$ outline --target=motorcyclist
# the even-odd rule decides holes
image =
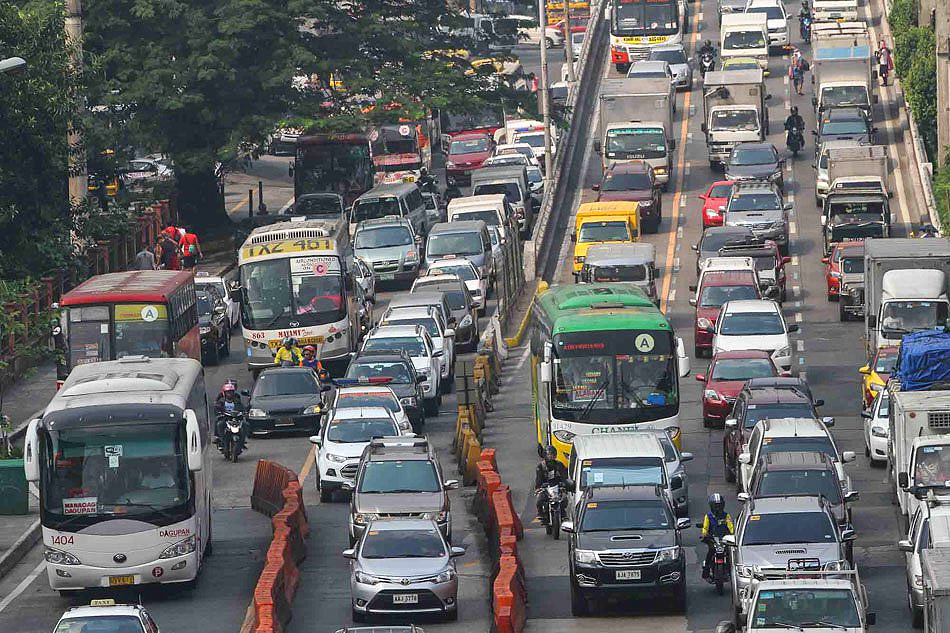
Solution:
[[[535,487],[537,494],[537,509],[538,515],[542,522],[546,522],[548,517],[545,508],[548,498],[546,486],[553,485],[559,485],[566,486],[569,478],[566,467],[557,459],[557,451],[554,447],[549,445],[545,450],[544,458],[536,469]]]
[[[711,40],[707,39],[699,50],[700,57],[701,56],[708,54],[715,56],[716,50],[713,46]]]
[[[709,579],[714,553],[714,537],[723,537],[734,533],[734,524],[732,518],[725,510],[725,502],[723,496],[719,493],[712,493],[708,499],[710,510],[704,517],[701,535],[701,540],[707,544],[707,552],[702,571],[702,579]]]
[[[787,132],[786,144],[790,145],[792,134],[796,132],[800,135],[804,129],[805,124],[803,118],[799,115],[797,106],[792,106],[790,110],[790,114],[785,121],[784,128]],[[799,140],[803,145],[803,136]]]
[[[317,358],[316,353],[316,349],[313,345],[308,345],[303,348],[302,353],[303,355],[302,366],[311,368],[316,372],[320,367],[320,362]]]
[[[283,366],[287,364],[291,366],[300,366],[303,361],[303,355],[301,350],[297,345],[297,340],[293,337],[287,337],[282,340],[282,345],[276,352],[274,360],[274,364],[278,366]]]
[[[808,5],[807,1],[803,0],[801,8],[799,14],[800,28],[800,32],[802,39],[807,41],[809,39],[806,32],[805,22],[806,18],[811,19],[812,17],[811,11]]]
[[[419,188],[424,192],[435,192],[436,179],[428,173],[428,171],[424,166],[420,170],[420,174],[418,184]]]
[[[233,380],[228,380],[222,387],[215,401],[215,413],[220,414],[227,412],[244,412],[245,408]],[[223,435],[225,427],[225,421],[222,419],[217,419],[215,426],[215,438],[217,442]]]

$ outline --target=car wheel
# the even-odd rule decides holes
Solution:
[[[682,613],[686,611],[686,587],[685,581],[675,587],[671,600],[671,610],[676,613]]]
[[[554,48],[555,44],[552,38],[548,37],[545,37],[546,47],[549,48]]]
[[[231,337],[231,333],[230,328],[224,332],[223,338],[224,338],[222,350],[222,355],[226,357],[230,357],[231,351],[231,345],[230,341]]]
[[[839,322],[845,322],[849,320],[849,316],[845,309],[845,305],[843,302],[839,302],[838,310],[839,314]]]
[[[454,622],[458,620],[458,603],[456,598],[456,607],[446,612],[445,617],[445,621]]]
[[[694,346],[694,355],[697,359],[702,358],[702,350],[699,346]]]
[[[355,609],[351,609],[351,616],[354,623],[365,623],[367,618],[365,613],[358,611]]]
[[[908,607],[912,616],[912,626],[915,628],[922,628],[923,624],[923,610],[915,607],[913,601],[911,590],[908,587],[907,592],[907,597]]]
[[[572,580],[571,585],[571,611],[573,616],[578,617],[586,616],[588,614],[589,608],[587,600]]]
[[[332,491],[322,485],[323,484],[318,483],[318,487],[320,496],[320,503],[331,503],[333,499]]]

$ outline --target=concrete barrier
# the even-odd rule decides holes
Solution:
[[[498,633],[521,633],[524,629],[526,618],[527,593],[523,580],[520,576],[517,559],[513,556],[502,556],[499,565],[499,572],[493,583],[493,628]]]

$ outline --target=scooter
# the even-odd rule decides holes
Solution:
[[[550,484],[545,487],[547,498],[544,515],[546,522],[546,533],[552,535],[555,540],[558,540],[560,536],[560,525],[565,515],[565,508],[566,496],[562,485],[558,484]]]
[[[792,152],[793,156],[797,157],[799,152],[804,148],[804,138],[802,130],[796,127],[789,130],[787,136],[787,148]]]
[[[226,460],[233,462],[237,462],[239,455],[245,450],[246,446],[245,414],[241,411],[224,411],[217,414],[217,418],[219,422],[224,422],[224,426],[219,441],[219,449]]]
[[[700,64],[700,68],[703,78],[707,72],[714,70],[715,62],[715,57],[713,53],[709,52],[705,52],[701,55]]]

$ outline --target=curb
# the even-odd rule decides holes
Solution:
[[[42,538],[42,527],[38,518],[17,540],[11,548],[6,551],[0,559],[0,579],[6,576]]]

